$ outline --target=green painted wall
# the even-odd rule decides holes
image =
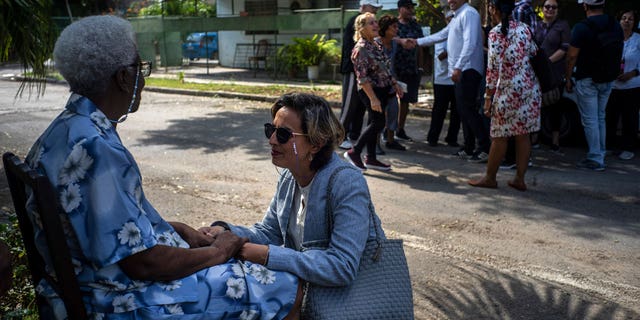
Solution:
[[[223,30],[253,32],[277,30],[290,33],[300,32],[302,34],[311,30],[318,30],[341,29],[351,15],[356,12],[329,11],[327,12],[315,12],[276,16],[257,16],[214,18],[180,17],[162,17],[158,16],[135,18],[129,18],[136,32],[140,52],[143,59],[155,61],[155,56],[160,54],[162,66],[178,66],[182,64],[181,49],[181,44],[188,34],[192,32]]]

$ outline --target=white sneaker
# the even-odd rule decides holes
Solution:
[[[486,163],[488,160],[489,156],[488,154],[484,152],[480,152],[480,153],[472,155],[471,157],[467,159],[467,161],[475,163]]]
[[[636,153],[628,151],[624,151],[617,157],[622,160],[632,160],[630,159],[634,158],[635,154]]]
[[[347,138],[341,143],[339,147],[342,149],[348,150],[352,148],[353,146],[350,140]]]

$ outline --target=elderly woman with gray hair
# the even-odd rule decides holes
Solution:
[[[26,160],[30,166],[46,175],[58,193],[62,208],[61,217],[66,223],[65,232],[86,309],[91,318],[192,319],[279,319],[297,315],[300,293],[297,277],[289,273],[272,271],[261,265],[233,259],[248,239],[223,231],[214,237],[208,236],[182,223],[165,221],[145,197],[142,186],[142,178],[135,160],[123,144],[115,127],[138,109],[146,77],[151,71],[150,64],[140,60],[133,29],[128,21],[114,16],[93,16],[76,21],[63,30],[53,50],[56,66],[69,85],[72,93],[63,112],[55,119],[33,146]],[[64,306],[49,284],[44,280],[38,287],[39,293],[47,298],[57,319],[65,318]],[[47,245],[41,228],[38,213],[32,210],[29,216],[34,224],[36,245],[44,252]]]

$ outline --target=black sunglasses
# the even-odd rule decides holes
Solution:
[[[558,6],[552,5],[544,5],[544,8],[548,10],[554,10],[558,8]]]
[[[276,133],[276,138],[279,144],[285,144],[290,140],[292,136],[298,135],[302,136],[306,136],[308,134],[295,133],[287,128],[281,127],[277,127],[270,123],[264,123],[264,132],[267,139],[270,139],[274,132]]]

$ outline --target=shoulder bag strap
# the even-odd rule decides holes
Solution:
[[[334,183],[336,177],[339,172],[345,169],[350,169],[357,170],[350,166],[343,166],[334,170],[330,177],[327,187],[326,193],[327,197],[325,208],[325,212],[327,223],[327,235],[330,239],[333,227],[333,217],[332,198],[331,193]],[[377,261],[382,247],[382,244],[378,228],[379,227],[373,214],[374,210],[371,201],[369,201],[369,214],[371,222],[374,224],[374,229],[376,234],[376,238],[377,248],[372,258],[375,261]]]

